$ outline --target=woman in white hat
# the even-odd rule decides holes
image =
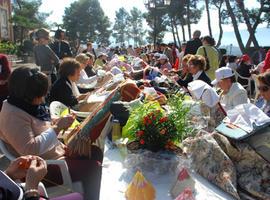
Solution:
[[[167,56],[165,54],[161,54],[158,60],[159,60],[160,64],[161,64],[160,69],[161,72],[165,72],[165,73],[171,70],[172,68],[172,67]]]
[[[248,103],[248,99],[247,92],[242,86],[240,83],[236,82],[235,76],[231,68],[226,67],[218,68],[215,72],[216,79],[211,84],[216,85],[223,90],[220,96],[220,101],[226,111],[234,108],[236,106],[241,104]]]

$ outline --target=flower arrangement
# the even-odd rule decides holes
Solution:
[[[139,106],[132,111],[129,119],[126,125],[123,129],[123,137],[128,137],[132,141],[137,141],[140,148],[146,149],[154,151],[170,149],[174,149],[176,144],[180,143],[185,137],[188,131],[187,117],[186,117],[188,110],[190,109],[182,105],[182,97],[174,96],[169,98],[170,112],[165,112],[161,107],[158,102],[147,102]]]

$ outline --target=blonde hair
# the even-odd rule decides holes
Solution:
[[[192,55],[193,54],[188,54],[184,56],[182,60],[182,62],[188,62]]]
[[[75,58],[75,60],[79,62],[81,64],[86,64],[89,59],[89,58],[86,54],[82,53],[78,54]]]
[[[188,61],[188,64],[192,63],[194,66],[199,68],[199,70],[203,70],[204,71],[206,67],[206,61],[204,57],[200,55],[194,55],[190,56],[190,57]]]

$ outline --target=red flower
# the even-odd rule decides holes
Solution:
[[[166,122],[168,119],[168,117],[163,117],[158,121],[161,123]]]
[[[143,124],[146,125],[147,125],[148,121],[149,120],[150,120],[148,116],[145,116],[143,120]]]
[[[141,146],[142,145],[146,144],[145,143],[145,142],[142,138],[140,141]]]
[[[164,135],[166,133],[166,129],[162,129],[160,132],[161,135]]]
[[[140,137],[144,134],[144,131],[140,130],[141,131],[137,131],[137,136]]]

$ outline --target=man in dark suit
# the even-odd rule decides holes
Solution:
[[[55,32],[55,40],[54,42],[50,44],[50,47],[55,53],[57,55],[59,59],[62,59],[66,57],[72,57],[72,54],[70,46],[68,42],[64,40],[65,36],[65,32],[63,30],[59,29]]]
[[[201,33],[199,30],[196,30],[193,34],[193,38],[187,42],[185,53],[185,55],[190,54],[195,55],[197,53],[197,49],[201,46],[202,46],[202,43],[200,39]]]

